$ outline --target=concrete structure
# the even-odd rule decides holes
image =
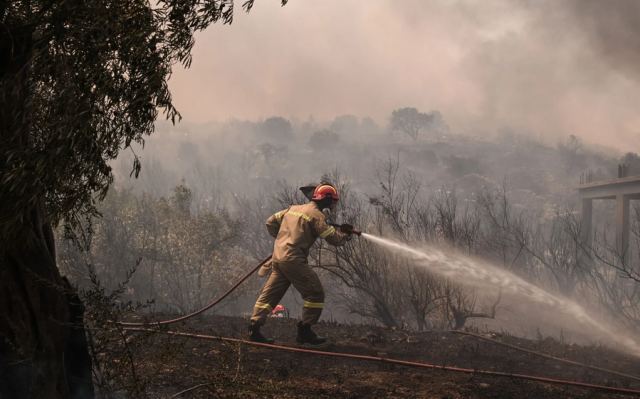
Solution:
[[[616,206],[615,222],[616,226],[616,248],[619,255],[627,257],[629,253],[630,217],[630,200],[636,200],[640,199],[640,176],[633,176],[629,177],[621,177],[614,179],[591,182],[587,180],[578,186],[578,190],[582,201],[582,238],[584,243],[591,246],[591,241],[593,200],[616,200]]]

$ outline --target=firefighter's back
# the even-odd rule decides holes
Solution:
[[[283,216],[280,227],[274,245],[273,260],[276,262],[307,262],[310,247],[313,245],[317,237],[313,227],[314,222],[319,218],[325,218],[322,213],[313,202],[301,205],[294,205],[289,208]]]

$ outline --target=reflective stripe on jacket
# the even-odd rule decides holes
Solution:
[[[326,217],[317,206],[314,201],[303,205],[294,205],[273,215],[267,220],[266,225],[269,232],[275,239],[273,255],[272,259],[277,262],[306,261],[311,247],[318,237],[322,238],[332,245],[343,245],[348,238],[347,234],[342,233],[326,223]]]

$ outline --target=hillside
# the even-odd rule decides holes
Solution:
[[[134,356],[138,384],[144,385],[150,398],[184,397],[195,398],[450,398],[616,398],[631,397],[592,389],[542,383],[507,377],[499,377],[412,368],[389,364],[287,352],[238,344],[153,334],[135,333],[126,340]],[[328,351],[375,356],[441,365],[523,374],[640,390],[640,381],[539,357],[470,336],[449,332],[416,333],[358,325],[343,325],[323,323],[317,326],[317,332],[330,336],[333,342]],[[611,351],[603,347],[568,345],[549,338],[532,341],[492,333],[496,340],[536,351],[634,375],[640,375],[640,362],[635,358]],[[244,319],[216,316],[208,316],[198,321],[189,321],[188,325],[174,326],[171,330],[197,332],[210,335],[244,338],[246,323]],[[290,319],[271,319],[264,331],[277,338],[277,344],[295,346],[295,321]],[[200,387],[177,396],[173,395],[195,386]]]

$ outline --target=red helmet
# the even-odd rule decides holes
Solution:
[[[321,184],[315,188],[313,193],[312,200],[321,200],[330,197],[335,201],[339,201],[339,197],[337,189],[333,186],[329,184]]]

